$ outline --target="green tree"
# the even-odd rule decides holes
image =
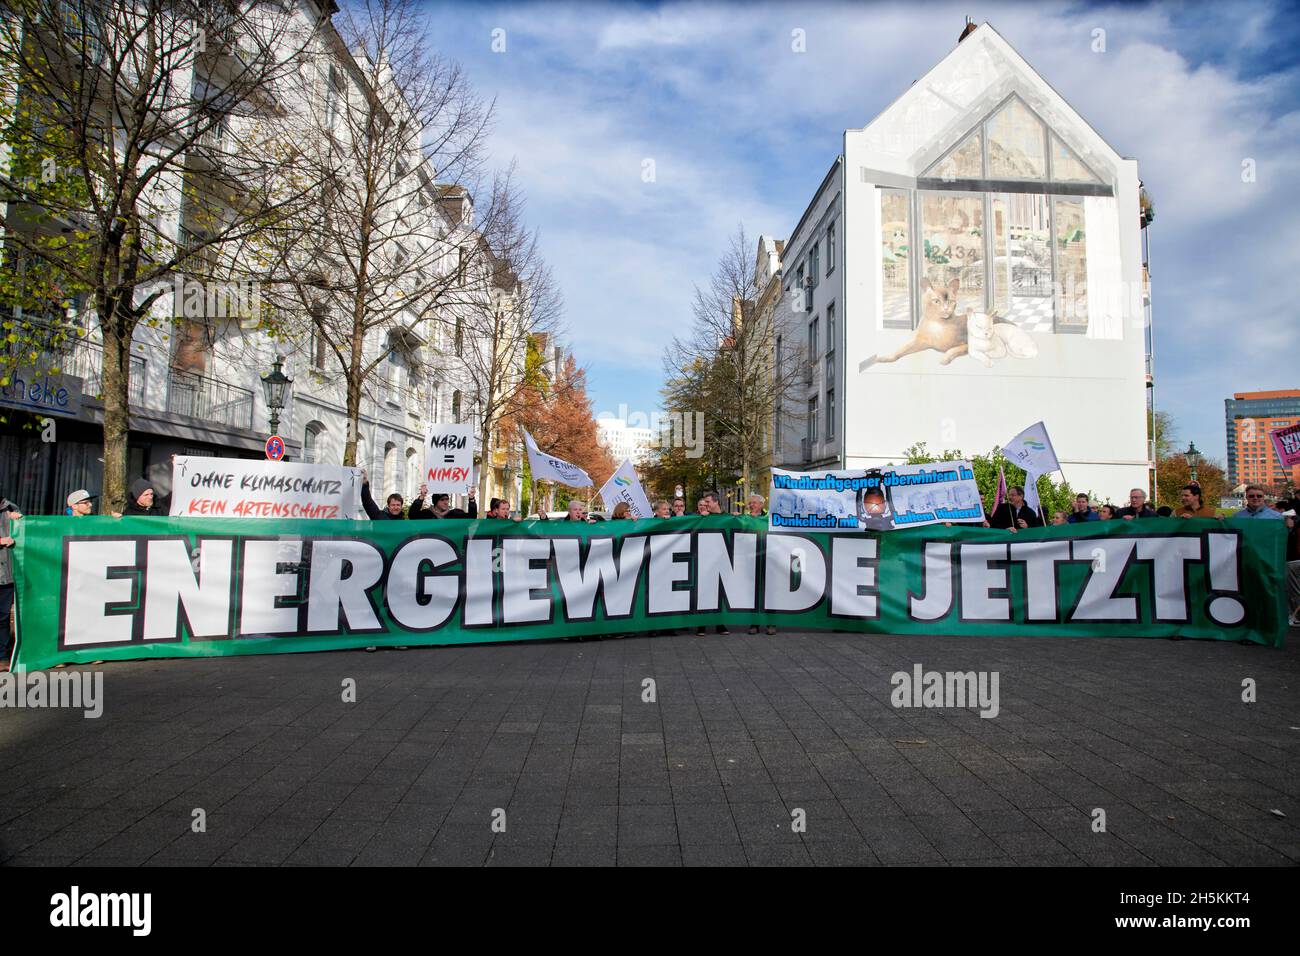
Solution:
[[[1027,478],[1026,472],[1003,456],[999,447],[984,455],[965,456],[960,450],[948,449],[938,453],[929,451],[924,442],[911,445],[905,452],[905,464],[921,464],[970,459],[986,514],[991,512],[995,501],[1000,472],[1005,474],[1007,487],[1015,485],[1024,486]],[[1071,511],[1076,492],[1067,481],[1056,482],[1049,476],[1040,476],[1036,486],[1043,510],[1048,518],[1056,511]]]

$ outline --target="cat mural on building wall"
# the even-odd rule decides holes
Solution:
[[[891,363],[913,353],[929,350],[941,352],[940,365],[946,365],[962,355],[969,355],[990,368],[994,361],[1005,358],[1034,358],[1038,353],[1038,347],[1029,333],[1010,322],[1000,321],[998,315],[980,312],[957,313],[957,293],[961,282],[954,277],[946,286],[934,286],[928,278],[921,281],[922,318],[911,339],[890,355],[874,355],[860,364],[860,371],[880,363]]]

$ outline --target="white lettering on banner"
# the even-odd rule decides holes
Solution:
[[[923,551],[923,575],[924,589],[921,595],[909,595],[909,616],[916,621],[937,621],[947,616],[951,610],[953,598],[952,565],[951,557],[952,545],[944,542],[926,542]]]
[[[500,542],[503,550],[502,578],[511,582],[511,586],[504,592],[502,604],[502,619],[504,624],[518,624],[549,621],[551,617],[552,606],[549,568],[545,565],[551,554],[551,542],[545,538],[509,537]]]
[[[1138,539],[1135,551],[1137,560],[1152,562],[1153,590],[1155,598],[1155,616],[1158,621],[1183,622],[1188,621],[1188,613],[1186,589],[1186,562],[1200,560],[1202,552],[1200,538],[1190,537],[1161,539]]]
[[[765,591],[765,610],[788,611],[802,611],[810,609],[820,601],[825,591],[826,581],[826,567],[824,554],[819,546],[808,538],[794,535],[769,535],[766,540]]]
[[[1057,567],[1060,562],[1069,561],[1070,551],[1069,541],[1047,541],[1017,542],[1010,545],[1010,557],[1012,561],[1023,562],[1025,569],[1026,621],[1058,621],[1059,613],[1057,601]]]
[[[728,552],[726,536],[719,532],[699,532],[696,543],[696,609],[702,611],[720,610],[720,590],[725,591],[728,608],[732,610],[751,610],[756,607],[757,597],[753,571],[756,563],[758,535],[750,533],[737,533],[732,536],[732,557]]]
[[[1009,547],[1005,544],[962,544],[959,549],[961,571],[960,614],[962,620],[997,621],[1011,621],[1011,613],[1007,563]],[[1003,566],[994,567],[995,561]],[[992,594],[993,590],[1001,592],[997,595]]]
[[[878,538],[835,536],[831,543],[831,613],[836,616],[874,618],[878,616],[877,565]]]
[[[382,631],[383,627],[367,594],[368,590],[380,582],[384,568],[384,556],[378,548],[366,541],[319,539],[312,543],[310,554],[311,571],[308,604],[307,630],[311,632]]]
[[[138,576],[133,570],[138,560],[137,542],[133,540],[78,539],[67,542],[64,603],[65,613],[63,644],[70,647],[128,642],[132,639],[134,623],[129,607],[135,603]]]
[[[229,633],[230,600],[233,569],[234,542],[230,539],[202,539],[198,548],[198,571],[193,566],[185,540],[168,539],[147,539],[147,572],[145,578],[143,640],[175,640],[181,637],[180,618],[183,613],[191,637],[197,639],[219,639]]]
[[[465,553],[465,591],[464,624],[469,627],[494,625],[493,598],[496,576],[493,559],[494,541],[490,539],[472,539],[466,542]]]
[[[389,573],[390,579],[413,581],[415,586],[398,590],[386,589],[387,606],[394,619],[404,628],[414,631],[429,631],[441,626],[452,616],[459,598],[460,580],[457,574],[437,574],[437,569],[455,563],[459,557],[454,547],[446,540],[435,538],[422,538],[409,541],[400,547],[393,556]]]
[[[891,567],[893,593],[882,596],[882,535],[759,535],[738,521],[730,534],[703,520],[692,531],[580,536],[512,533],[454,541],[433,533],[394,539],[390,559],[382,541],[320,535],[282,538],[151,535],[65,539],[59,649],[93,651],[133,643],[166,649],[169,642],[269,637],[304,638],[445,627],[488,628],[681,614],[823,612],[813,627],[834,619],[877,620],[888,610],[925,624],[955,617],[962,623],[1155,623],[1180,626],[1194,618],[1226,629],[1244,620],[1250,609],[1241,594],[1243,535],[1234,531],[1077,538],[1020,536],[988,541],[925,541],[919,552],[905,551]]]
[[[595,602],[598,592],[602,595],[607,617],[626,617],[633,613],[632,603],[646,550],[647,539],[643,536],[629,536],[621,539],[618,560],[614,556],[615,539],[611,537],[591,539],[585,562],[580,558],[581,540],[574,538],[558,538],[551,541],[566,618],[571,621],[593,620]]]
[[[1115,592],[1133,554],[1137,539],[1128,537],[1072,542],[1072,552],[1075,561],[1088,561],[1092,570],[1071,616],[1071,620],[1110,621],[1135,621],[1138,613],[1137,598],[1130,596],[1115,597]],[[1100,549],[1103,554],[1103,561],[1093,561],[1093,549]]]
[[[244,540],[241,567],[242,595],[240,605],[240,636],[248,636],[297,633],[298,627],[298,607],[281,605],[281,598],[299,595],[299,575],[297,571],[281,571],[282,566],[297,564],[301,559],[303,543],[301,539]]]
[[[650,555],[647,605],[649,614],[660,614],[689,612],[691,608],[691,595],[689,590],[676,588],[676,584],[689,579],[690,565],[678,558],[690,554],[691,540],[688,533],[653,535],[650,539]]]
[[[355,517],[359,506],[360,472],[352,467],[295,462],[189,456],[176,456],[173,465],[170,515],[192,517],[319,519],[350,519]]]

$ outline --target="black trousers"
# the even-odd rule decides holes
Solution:
[[[15,584],[0,585],[0,659],[8,660],[11,648],[10,613],[15,599]]]

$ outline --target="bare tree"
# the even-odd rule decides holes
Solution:
[[[738,477],[743,494],[748,495],[763,472],[771,466],[775,411],[795,390],[799,365],[778,355],[778,337],[790,333],[786,327],[789,313],[780,300],[759,289],[755,253],[743,226],[737,227],[706,288],[696,287],[692,305],[693,325],[687,338],[675,338],[665,351],[666,403],[670,412],[703,413],[705,420],[705,457],[715,482]]]
[[[536,233],[524,226],[523,204],[507,173],[497,181],[496,191],[500,197],[496,215],[482,238],[482,264],[488,267],[477,271],[475,295],[453,309],[457,331],[457,356],[462,360],[465,385],[473,399],[472,418],[477,430],[483,462],[489,464],[498,445],[511,457],[518,449],[519,437],[513,429],[499,428],[508,411],[513,419],[527,413],[526,405],[535,392],[526,387],[526,359],[530,338],[538,335],[553,341],[559,334],[563,300],[550,270],[540,254]],[[486,467],[481,471],[481,481],[485,479]]]
[[[5,192],[10,210],[3,269],[31,277],[49,295],[43,311],[62,316],[68,301],[83,293],[103,335],[104,495],[113,508],[125,503],[129,409],[129,362],[132,338],[138,326],[170,321],[156,309],[176,274],[215,277],[233,260],[226,252],[289,212],[308,190],[284,188],[283,165],[290,158],[268,133],[286,106],[285,89],[317,27],[294,8],[269,0],[11,0],[0,26],[6,135],[10,161]],[[44,329],[9,316],[7,334],[31,339],[32,351],[68,336],[68,329]],[[30,304],[30,294],[19,292],[13,301]]]
[[[345,7],[336,20],[339,33],[316,64],[316,82],[323,108],[306,111],[285,126],[285,136],[295,144],[297,177],[288,188],[315,188],[314,204],[259,236],[261,257],[286,279],[273,284],[267,293],[277,311],[277,335],[312,350],[312,364],[338,369],[345,389],[348,426],[343,463],[355,465],[362,400],[388,387],[381,368],[394,352],[425,356],[426,374],[454,377],[472,351],[467,344],[477,335],[472,320],[494,301],[493,282],[499,282],[509,244],[493,250],[492,237],[513,235],[517,213],[507,174],[484,175],[484,150],[493,108],[476,95],[459,66],[435,53],[427,18],[414,0],[374,0]]]

